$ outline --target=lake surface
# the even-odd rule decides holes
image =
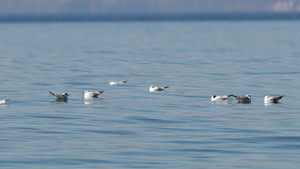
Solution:
[[[0,168],[140,168],[208,168],[252,169],[262,168],[283,169],[300,167],[300,108],[299,104],[300,94],[300,47],[300,21],[200,21],[198,22],[98,22],[38,23],[0,23],[0,73],[1,81],[0,100],[10,98],[8,105],[0,105]],[[239,95],[251,94],[252,100],[251,104],[238,104],[234,98],[224,101],[212,103],[210,99],[213,94],[220,95],[234,94]],[[86,90],[105,90],[100,99],[84,100],[82,93]],[[278,104],[265,105],[263,99],[265,95],[286,95]],[[59,93],[66,92],[70,94],[68,102],[53,102],[54,98],[48,91]],[[170,86],[165,92],[149,93],[149,85]],[[129,80],[125,85],[110,86],[106,84],[110,81]]]

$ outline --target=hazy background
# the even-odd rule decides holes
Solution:
[[[19,16],[18,19],[24,19],[24,16],[53,16],[57,17],[68,16],[96,16],[100,18],[104,16],[117,16],[121,17],[128,16],[136,16],[140,15],[147,16],[156,16],[171,15],[184,16],[204,14],[228,14],[232,13],[247,14],[247,15],[256,13],[263,14],[273,14],[278,15],[278,13],[285,15],[289,14],[290,17],[298,18],[300,10],[300,0],[223,0],[0,0],[0,15],[2,19],[13,16]]]

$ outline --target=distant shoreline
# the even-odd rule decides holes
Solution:
[[[132,14],[120,15],[122,14],[116,15],[107,15],[103,14],[103,15],[98,14],[92,15],[58,15],[0,15],[0,22],[89,22],[112,21],[208,21],[237,20],[235,21],[244,20],[300,20],[300,13],[210,13],[188,14]]]

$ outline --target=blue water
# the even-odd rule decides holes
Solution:
[[[198,22],[150,22],[32,23],[0,23],[0,30],[0,99],[12,98],[8,105],[0,105],[0,168],[6,168],[173,168],[228,168],[267,169],[298,168],[300,164],[300,113],[299,108],[300,64],[300,21],[200,21]],[[251,94],[252,104],[239,104],[232,98],[227,101],[212,103],[209,98],[214,94],[219,95],[233,94],[238,95]],[[84,100],[82,93],[86,90],[105,90],[100,99]],[[285,95],[279,104],[264,105],[263,98],[267,95]],[[66,92],[70,94],[68,102],[55,102],[53,97],[47,91],[58,93]],[[148,93],[149,85],[171,86],[161,93]],[[125,86],[108,86],[107,82],[112,81],[129,80]]]

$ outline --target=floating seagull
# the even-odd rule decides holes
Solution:
[[[214,95],[211,97],[211,101],[216,101],[227,100],[230,96],[234,96],[233,95],[229,95],[219,96]]]
[[[160,87],[154,86],[156,87],[152,86],[150,86],[149,89],[150,92],[161,91],[162,91],[169,87],[170,86]]]
[[[265,103],[278,103],[279,100],[284,97],[284,95],[276,97],[272,97],[268,95],[266,97],[265,95],[264,102]]]
[[[0,104],[2,105],[7,103],[10,99],[5,99],[7,100],[0,100]]]
[[[251,97],[248,93],[246,96],[239,96],[231,95],[234,97],[238,100],[239,103],[250,103],[251,101]]]
[[[84,94],[84,98],[86,99],[93,98],[98,98],[98,95],[102,94],[104,91],[91,92],[86,90],[87,91],[83,91],[85,92],[81,94]]]
[[[107,84],[110,85],[122,85],[128,82],[127,81],[127,80],[123,81],[118,81],[120,82],[113,81],[111,81]]]
[[[60,100],[67,101],[68,99],[69,94],[65,93],[61,94],[56,94],[50,91],[48,92],[55,97],[56,97],[56,100]]]

